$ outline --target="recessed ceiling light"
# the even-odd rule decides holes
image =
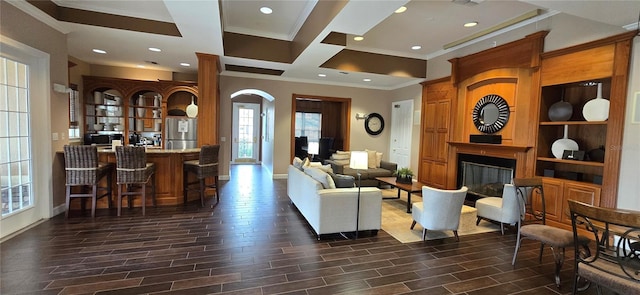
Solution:
[[[325,77],[328,75],[324,74],[318,74],[319,77]]]
[[[180,63],[181,66],[188,67],[191,65],[188,63],[182,62],[184,63]]]
[[[137,65],[138,68],[146,68],[146,66],[142,65]]]
[[[264,14],[270,14],[274,11],[270,8],[265,6],[260,8],[260,12]]]
[[[355,41],[360,41],[364,40],[364,37],[362,36],[356,36],[352,39]]]
[[[422,48],[420,45],[415,45],[410,48],[413,50],[418,50]]]
[[[395,9],[395,13],[402,13],[406,11],[407,9],[407,7],[403,6],[402,6],[396,10]]]
[[[477,21],[472,21],[474,22],[469,22],[464,24],[464,27],[473,27],[479,24],[478,23]]]
[[[365,82],[369,82],[372,80],[368,78],[364,78],[363,81]]]
[[[155,52],[161,52],[161,49],[153,47],[149,47],[148,50]]]
[[[106,54],[107,52],[105,50],[99,49],[93,49],[92,51],[96,53],[102,54]]]

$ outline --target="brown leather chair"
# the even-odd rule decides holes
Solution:
[[[86,198],[91,198],[92,203],[91,216],[95,218],[95,212],[97,204],[97,199],[104,197],[108,197],[108,207],[111,209],[113,164],[107,163],[99,163],[98,158],[97,147],[88,145],[65,145],[63,148],[64,152],[66,184],[66,210],[65,215],[68,219],[70,208],[70,203],[72,198],[82,198],[82,208],[84,211]],[[81,192],[75,194],[71,188],[75,186],[81,187]],[[100,186],[100,182],[105,176],[107,179],[105,186]],[[91,192],[86,192],[86,187],[91,187]],[[99,195],[98,191],[104,191]]]
[[[117,215],[121,216],[122,197],[127,195],[129,208],[132,208],[132,196],[140,195],[141,199],[143,217],[146,213],[146,187],[151,185],[152,195],[152,203],[154,207],[156,206],[155,189],[155,163],[147,163],[145,147],[137,146],[117,146],[115,151],[116,155],[116,181],[118,186]],[[123,193],[123,186],[126,188]]]
[[[195,190],[199,191],[201,203],[201,206],[204,207],[205,190],[213,188],[215,189],[216,199],[216,203],[219,203],[219,187],[218,180],[219,176],[218,169],[219,153],[220,145],[206,145],[201,147],[199,158],[198,160],[191,160],[183,162],[183,188],[184,204],[186,204],[188,199],[188,192],[191,190]],[[189,182],[189,173],[195,174],[197,180]],[[206,184],[208,178],[213,178],[213,183]],[[198,187],[194,185],[198,183]]]

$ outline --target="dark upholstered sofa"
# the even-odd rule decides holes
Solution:
[[[369,168],[365,170],[357,170],[352,169],[347,165],[336,163],[336,161],[330,160],[326,160],[325,163],[331,164],[332,169],[334,174],[350,175],[355,177],[355,182],[358,186],[358,181],[357,172],[361,172],[361,186],[374,187],[379,186],[379,182],[374,178],[379,177],[388,177],[392,176],[397,169],[397,164],[385,161],[380,161],[380,167],[376,168]]]

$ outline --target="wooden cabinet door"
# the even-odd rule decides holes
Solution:
[[[447,163],[439,162],[433,162],[431,166],[431,176],[430,178],[431,182],[430,182],[433,187],[441,189],[446,189],[447,181]]]
[[[425,175],[419,179],[426,185],[433,187],[442,189],[446,189],[447,171],[447,164],[445,163],[434,161],[423,161],[421,165],[420,175]]]
[[[430,168],[432,161],[425,160],[421,160],[420,162],[419,169],[418,180],[423,183],[427,185],[429,178],[430,180]]]
[[[436,145],[437,140],[436,135],[436,103],[426,103],[425,109],[424,120],[425,124],[423,132],[422,144],[421,148],[422,148],[423,159],[434,160],[436,159],[437,152]]]
[[[564,182],[560,180],[551,178],[543,178],[543,187],[545,198],[546,216],[547,220],[560,221],[561,219],[563,205]]]
[[[570,214],[568,206],[568,200],[574,200],[588,204],[593,205],[599,206],[600,202],[601,188],[597,186],[583,183],[572,182],[568,182],[564,184],[563,208],[563,213],[561,217],[562,222],[570,224],[571,222]]]

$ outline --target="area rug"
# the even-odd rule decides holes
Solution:
[[[422,240],[422,232],[423,228],[417,223],[413,230],[410,229],[412,221],[411,213],[406,212],[407,193],[403,191],[400,199],[384,199],[382,203],[382,229],[399,241],[403,243],[417,242]],[[459,236],[496,231],[500,230],[499,225],[484,221],[477,226],[475,225],[476,219],[475,212],[471,214],[464,214],[461,218],[460,227],[458,231]],[[440,239],[446,238],[454,236],[452,231],[427,231],[427,240]],[[397,189],[382,189],[382,193],[384,198],[397,197]],[[411,203],[422,202],[420,195],[413,193],[411,197]]]

